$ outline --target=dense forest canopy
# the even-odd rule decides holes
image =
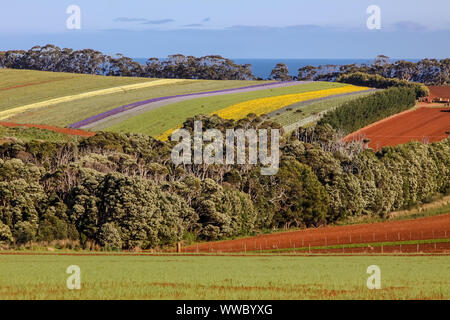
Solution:
[[[406,81],[423,83],[427,85],[450,85],[450,58],[442,59],[423,59],[417,62],[413,62],[401,60],[393,62],[386,56],[381,55],[376,58],[374,63],[369,65],[365,64],[359,65],[355,64],[341,65],[307,66],[303,67],[298,70],[298,80],[311,80],[336,81],[340,75],[353,73],[357,72],[366,73],[373,75],[379,75],[385,78],[393,78]]]
[[[21,50],[12,50],[0,53],[0,68],[23,69],[59,72],[65,72],[113,76],[120,76],[160,78],[204,79],[215,80],[253,80],[254,78],[249,65],[239,65],[230,60],[217,55],[201,57],[186,56],[179,54],[170,56],[162,61],[156,58],[149,58],[145,66],[128,57],[118,54],[113,57],[91,49],[75,50],[66,48],[62,49],[53,45],[47,45],[43,47],[36,46],[27,51]]]
[[[93,242],[110,249],[156,248],[187,239],[212,240],[252,234],[268,229],[319,226],[348,218],[371,216],[386,217],[393,211],[431,200],[435,195],[450,193],[450,139],[428,145],[415,142],[395,147],[387,147],[378,152],[364,149],[360,143],[343,143],[336,131],[328,123],[307,129],[301,128],[282,141],[280,169],[276,176],[261,176],[258,166],[242,165],[202,165],[174,166],[170,159],[172,143],[164,143],[144,135],[99,132],[96,136],[75,141],[56,141],[30,140],[26,142],[13,138],[4,138],[0,148],[0,241],[3,246],[19,246],[30,241],[51,241],[59,239],[72,239],[80,242],[82,246]],[[185,122],[184,129],[193,130],[193,120],[202,120],[205,129],[278,127],[263,118],[253,116],[239,121],[225,120],[217,117],[198,116]]]

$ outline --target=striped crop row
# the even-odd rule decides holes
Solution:
[[[259,115],[269,113],[299,102],[323,98],[331,96],[357,92],[370,90],[370,88],[349,85],[337,88],[320,90],[296,94],[292,94],[251,100],[232,105],[222,109],[213,113],[223,118],[236,120],[244,118],[249,114],[252,113]],[[167,130],[158,136],[156,138],[162,141],[166,141],[174,131],[180,128],[181,126]]]
[[[235,120],[244,118],[251,113],[258,115],[265,114],[275,111],[287,106],[300,102],[321,98],[334,95],[356,92],[368,90],[370,88],[350,85],[342,87],[295,94],[293,94],[257,99],[243,102],[229,106],[214,113],[225,119],[235,119]]]

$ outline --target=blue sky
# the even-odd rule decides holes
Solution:
[[[75,48],[92,48],[112,54],[119,52],[132,57],[162,57],[175,53],[194,55],[219,54],[232,58],[371,58],[381,53],[397,58],[447,57],[450,50],[450,0],[394,0],[241,0],[68,0],[15,0],[3,4],[0,13],[0,50],[17,49],[27,49],[37,44],[53,43],[60,46]],[[367,30],[367,7],[374,4],[381,8],[382,30]],[[81,30],[66,30],[67,15],[66,8],[70,5],[78,5],[81,10]]]

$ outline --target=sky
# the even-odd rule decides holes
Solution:
[[[447,58],[450,52],[450,1],[446,0],[278,0],[84,0],[16,0],[3,3],[0,12],[0,50],[28,49],[36,45],[52,44],[76,49],[91,48],[110,54],[121,53],[134,58],[162,57],[177,53],[196,56],[218,54],[231,58],[370,58],[382,53],[393,58]],[[380,7],[381,29],[370,30],[366,25],[369,15],[366,10],[371,4]],[[80,29],[67,29],[67,19],[71,16],[66,11],[71,4],[80,7]]]

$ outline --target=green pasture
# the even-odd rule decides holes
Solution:
[[[91,97],[32,110],[10,117],[7,121],[23,123],[45,124],[65,127],[72,123],[80,121],[100,113],[128,104],[140,101],[159,97],[235,88],[267,83],[264,81],[242,81],[226,80],[222,81],[198,80],[188,80],[183,82],[128,91]],[[125,85],[152,81],[156,79],[124,77],[111,77],[37,71],[0,69],[0,111],[6,110],[25,105],[65,96]]]
[[[0,255],[0,299],[450,299],[450,256],[276,256],[270,255],[250,256],[177,256],[99,255]],[[81,290],[68,290],[66,283],[68,276],[66,269],[73,264],[79,266],[81,271]],[[367,289],[367,268],[373,264],[381,268],[381,290],[371,290]]]
[[[62,142],[73,141],[81,138],[74,136],[37,128],[11,127],[5,127],[0,125],[0,145],[2,142],[2,140],[7,140],[18,139],[24,142],[27,142],[35,140],[40,140],[54,142]]]
[[[26,70],[0,69],[0,111],[8,110],[12,108],[56,98],[92,91],[120,86],[152,81],[155,79],[144,78],[122,77],[110,77],[65,73],[49,72]]]

